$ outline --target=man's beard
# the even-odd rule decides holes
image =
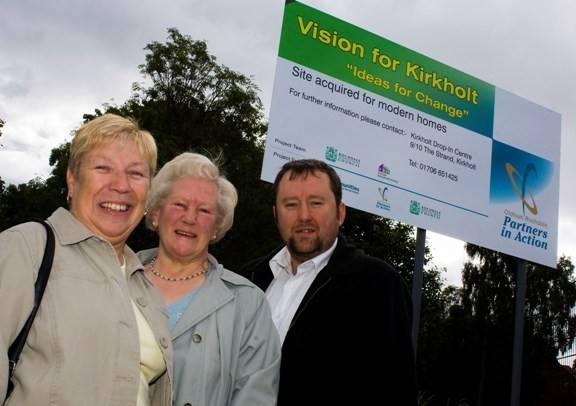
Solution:
[[[298,241],[295,237],[290,237],[287,243],[287,247],[293,259],[297,260],[301,263],[313,258],[322,253],[322,243],[320,237],[317,237],[312,240],[306,240],[306,239]]]

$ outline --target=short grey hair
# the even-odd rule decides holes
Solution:
[[[217,189],[217,207],[216,238],[213,242],[219,241],[233,225],[234,211],[238,201],[237,191],[233,184],[224,177],[221,173],[217,159],[213,161],[207,157],[198,153],[184,152],[165,164],[152,181],[151,188],[147,203],[146,225],[150,230],[157,231],[152,222],[152,213],[163,206],[166,200],[172,191],[172,187],[175,182],[186,177],[195,177],[209,180],[215,184]]]

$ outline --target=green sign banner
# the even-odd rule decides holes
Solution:
[[[298,2],[291,2],[286,4],[280,45],[279,56],[383,96],[489,137],[492,137],[494,98],[494,86],[346,22]],[[333,91],[346,92],[346,88],[338,88]]]

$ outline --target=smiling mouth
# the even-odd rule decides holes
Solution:
[[[107,210],[115,212],[127,212],[129,208],[129,205],[125,204],[121,204],[106,202],[100,204],[100,208],[101,207]]]
[[[177,230],[174,232],[178,235],[183,237],[192,239],[197,237],[198,236],[194,233],[191,233],[179,230]]]
[[[297,234],[308,234],[313,233],[317,230],[315,228],[311,227],[303,227],[295,230]]]

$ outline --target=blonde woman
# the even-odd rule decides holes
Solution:
[[[71,143],[67,182],[70,209],[58,208],[47,220],[54,231],[56,242],[54,262],[44,295],[13,377],[14,388],[5,405],[44,405],[171,406],[171,355],[170,336],[161,298],[143,273],[142,266],[136,255],[126,244],[126,240],[143,216],[152,177],[156,169],[156,146],[153,137],[130,120],[108,113],[83,125],[76,133]],[[34,297],[34,283],[44,250],[46,233],[40,224],[24,223],[0,233],[0,346],[0,402],[6,397],[8,363],[7,350],[23,326],[32,308]]]

